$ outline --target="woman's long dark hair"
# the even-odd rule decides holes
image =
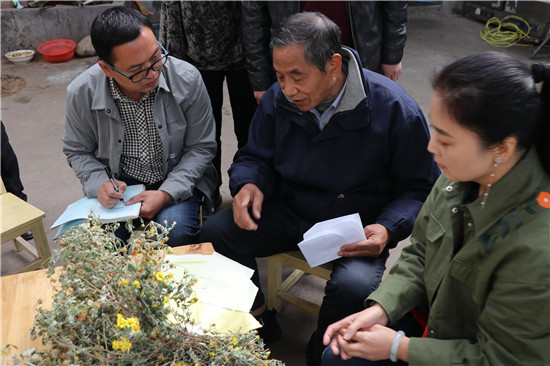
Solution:
[[[450,115],[461,125],[477,133],[486,147],[494,146],[510,136],[516,137],[519,150],[525,151],[535,145],[546,173],[550,174],[550,65],[541,63],[528,65],[513,57],[499,52],[485,52],[468,56],[451,63],[433,77],[432,86],[440,95]],[[539,81],[543,83],[540,93],[535,86]]]

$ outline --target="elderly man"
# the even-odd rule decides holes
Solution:
[[[199,212],[203,197],[209,198],[217,180],[211,161],[216,153],[215,126],[208,95],[198,70],[186,62],[170,57],[154,36],[152,24],[139,12],[123,7],[112,7],[98,15],[92,25],[91,34],[92,42],[100,60],[74,80],[67,89],[65,134],[62,139],[63,149],[69,163],[82,183],[84,194],[89,197],[96,197],[104,207],[113,207],[122,196],[127,184],[145,184],[146,190],[129,200],[127,204],[142,202],[141,217],[162,223],[177,223],[170,235],[169,245],[189,244],[197,241],[200,229]],[[111,182],[105,167],[110,168],[113,173],[118,192]],[[116,233],[124,239],[128,233]]]
[[[332,277],[327,284],[316,330],[308,345],[308,364],[320,363],[323,331],[331,322],[362,308],[364,299],[378,286],[384,271],[389,249],[410,234],[415,219],[439,172],[430,154],[426,152],[429,134],[425,119],[418,105],[394,81],[361,67],[360,59],[354,50],[341,46],[339,28],[321,13],[304,12],[291,15],[282,22],[272,35],[273,64],[278,80],[265,94],[252,121],[248,144],[237,152],[230,170],[230,188],[234,196],[233,209],[213,215],[202,228],[201,240],[212,242],[216,251],[256,270],[253,280],[259,287],[256,258],[296,249],[304,232],[317,222],[356,212],[360,214],[367,239],[341,247],[342,258],[334,261]],[[281,334],[273,311],[266,310],[263,293],[259,291],[251,312],[264,324],[259,333],[268,344]]]

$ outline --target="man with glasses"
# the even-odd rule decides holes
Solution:
[[[127,185],[144,184],[147,189],[125,203],[130,204],[141,202],[141,217],[168,225],[177,222],[170,234],[169,245],[196,243],[200,231],[199,212],[203,199],[208,201],[216,184],[216,174],[211,162],[216,152],[215,125],[207,92],[198,70],[190,64],[172,57],[156,39],[150,21],[137,11],[123,7],[112,7],[98,15],[92,24],[91,35],[93,45],[100,59],[96,64],[76,78],[67,88],[66,118],[63,147],[69,163],[82,183],[86,197],[96,197],[103,206],[111,208],[120,200]],[[127,240],[128,232],[124,229],[118,229],[117,236]],[[109,179],[109,168],[115,178],[116,188]]]

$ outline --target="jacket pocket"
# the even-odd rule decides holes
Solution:
[[[425,259],[426,275],[429,276],[433,275],[433,278],[441,278],[442,263],[448,263],[449,258],[444,248],[444,243],[446,236],[446,232],[444,226],[431,214],[425,228]]]
[[[481,276],[480,278],[479,268],[473,266],[459,260],[454,260],[451,265],[450,274],[453,279],[458,282],[468,290],[464,293],[470,297],[475,304],[479,307],[485,302],[488,290],[487,283]]]
[[[440,242],[445,234],[445,230],[443,226],[437,219],[437,218],[430,214],[430,219],[426,226],[426,232],[425,236],[428,244],[436,244]]]
[[[477,270],[471,266],[465,263],[458,260],[453,260],[450,270],[450,275],[456,280],[460,282],[464,285],[473,289],[475,285],[477,278]]]

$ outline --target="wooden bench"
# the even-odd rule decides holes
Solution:
[[[332,263],[327,263],[323,265],[311,268],[300,251],[295,251],[275,255],[268,257],[268,284],[267,305],[268,309],[280,310],[282,301],[285,301],[311,313],[315,315],[319,313],[320,306],[308,300],[289,293],[290,288],[295,285],[302,276],[306,273],[316,276],[325,280],[329,280],[332,270]],[[294,268],[293,272],[283,280],[283,276],[282,266],[284,265]]]

